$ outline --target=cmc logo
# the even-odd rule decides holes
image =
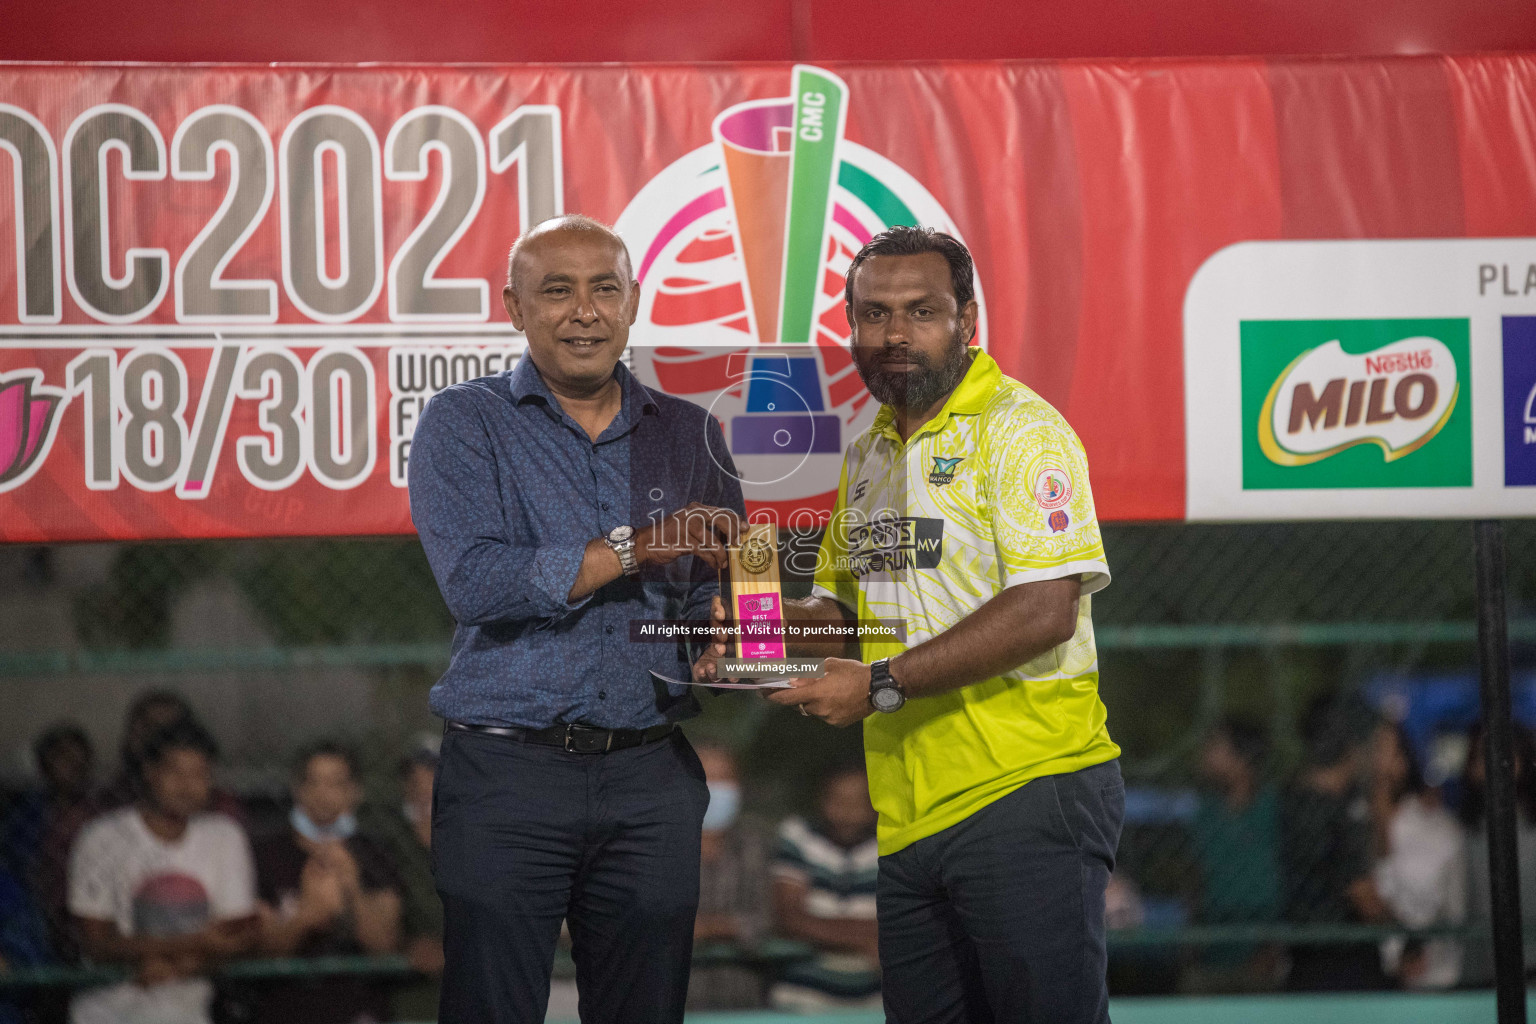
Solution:
[[[960,236],[952,219],[921,184],[885,157],[842,137],[852,98],[844,81],[822,69],[799,64],[786,82],[788,95],[739,103],[721,110],[712,123],[712,141],[678,159],[637,192],[615,225],[637,262],[636,275],[643,285],[638,318],[630,336],[634,370],[643,383],[708,407],[724,429],[750,511],[769,510],[786,526],[796,518],[825,516],[834,504],[843,449],[872,422],[877,407],[853,367],[843,303],[846,270],[853,256],[873,235],[894,225],[927,225]],[[985,306],[978,282],[978,345],[986,346]]]
[[[1245,489],[1470,486],[1472,480],[1470,399],[1463,393],[1470,378],[1470,325],[1467,319],[1382,320],[1242,321],[1240,327],[1243,423],[1243,485]]]
[[[1433,337],[1404,338],[1371,353],[1357,355],[1345,352],[1337,339],[1301,355],[1275,380],[1260,411],[1259,433],[1262,452],[1278,465],[1299,466],[1321,461],[1355,445],[1376,444],[1388,463],[1418,450],[1444,428],[1456,406],[1461,389],[1455,361],[1446,345]]]

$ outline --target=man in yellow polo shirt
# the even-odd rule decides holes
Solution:
[[[906,642],[863,642],[860,660],[828,658],[825,678],[803,680],[770,698],[841,727],[862,720],[872,799],[879,814],[879,941],[887,1015],[894,1024],[960,1021],[1065,1024],[1107,1022],[1104,896],[1121,828],[1124,790],[1099,684],[1089,596],[1110,582],[1080,440],[1056,410],[969,343],[977,320],[971,257],[960,242],[938,231],[895,227],[867,243],[848,271],[847,308],[859,372],[881,407],[874,425],[846,451],[837,505],[823,541],[813,597],[793,604],[793,618],[905,621]]]

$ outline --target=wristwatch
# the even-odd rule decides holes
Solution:
[[[635,553],[634,528],[628,525],[622,525],[615,528],[604,538],[605,542],[618,556],[624,576],[635,576],[639,568]]]
[[[889,659],[881,659],[872,663],[870,667],[871,672],[869,702],[875,710],[884,713],[891,713],[897,711],[904,705],[906,698],[898,683],[892,676],[889,669]]]

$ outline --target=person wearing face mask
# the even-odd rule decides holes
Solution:
[[[763,937],[768,922],[766,853],[763,832],[754,822],[741,816],[741,793],[738,767],[733,753],[724,746],[702,742],[695,747],[705,772],[710,797],[702,825],[699,908],[694,933],[696,948],[718,943],[750,948]],[[753,969],[733,964],[695,965],[689,984],[687,1010],[755,1009],[765,1005],[764,979]]]
[[[362,797],[354,755],[341,745],[324,740],[305,749],[295,763],[288,828],[256,844],[255,855],[263,951],[270,955],[292,957],[394,952],[399,942],[401,903],[396,873],[382,848],[358,830],[356,812]],[[256,1021],[277,1024],[347,1024],[388,1019],[387,990],[363,978],[337,977],[278,983],[256,993]]]

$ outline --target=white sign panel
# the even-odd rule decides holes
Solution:
[[[1536,516],[1536,239],[1435,239],[1431,240],[1247,242],[1214,254],[1195,275],[1186,294],[1184,340],[1188,519],[1198,521],[1400,518],[1492,518]]]

